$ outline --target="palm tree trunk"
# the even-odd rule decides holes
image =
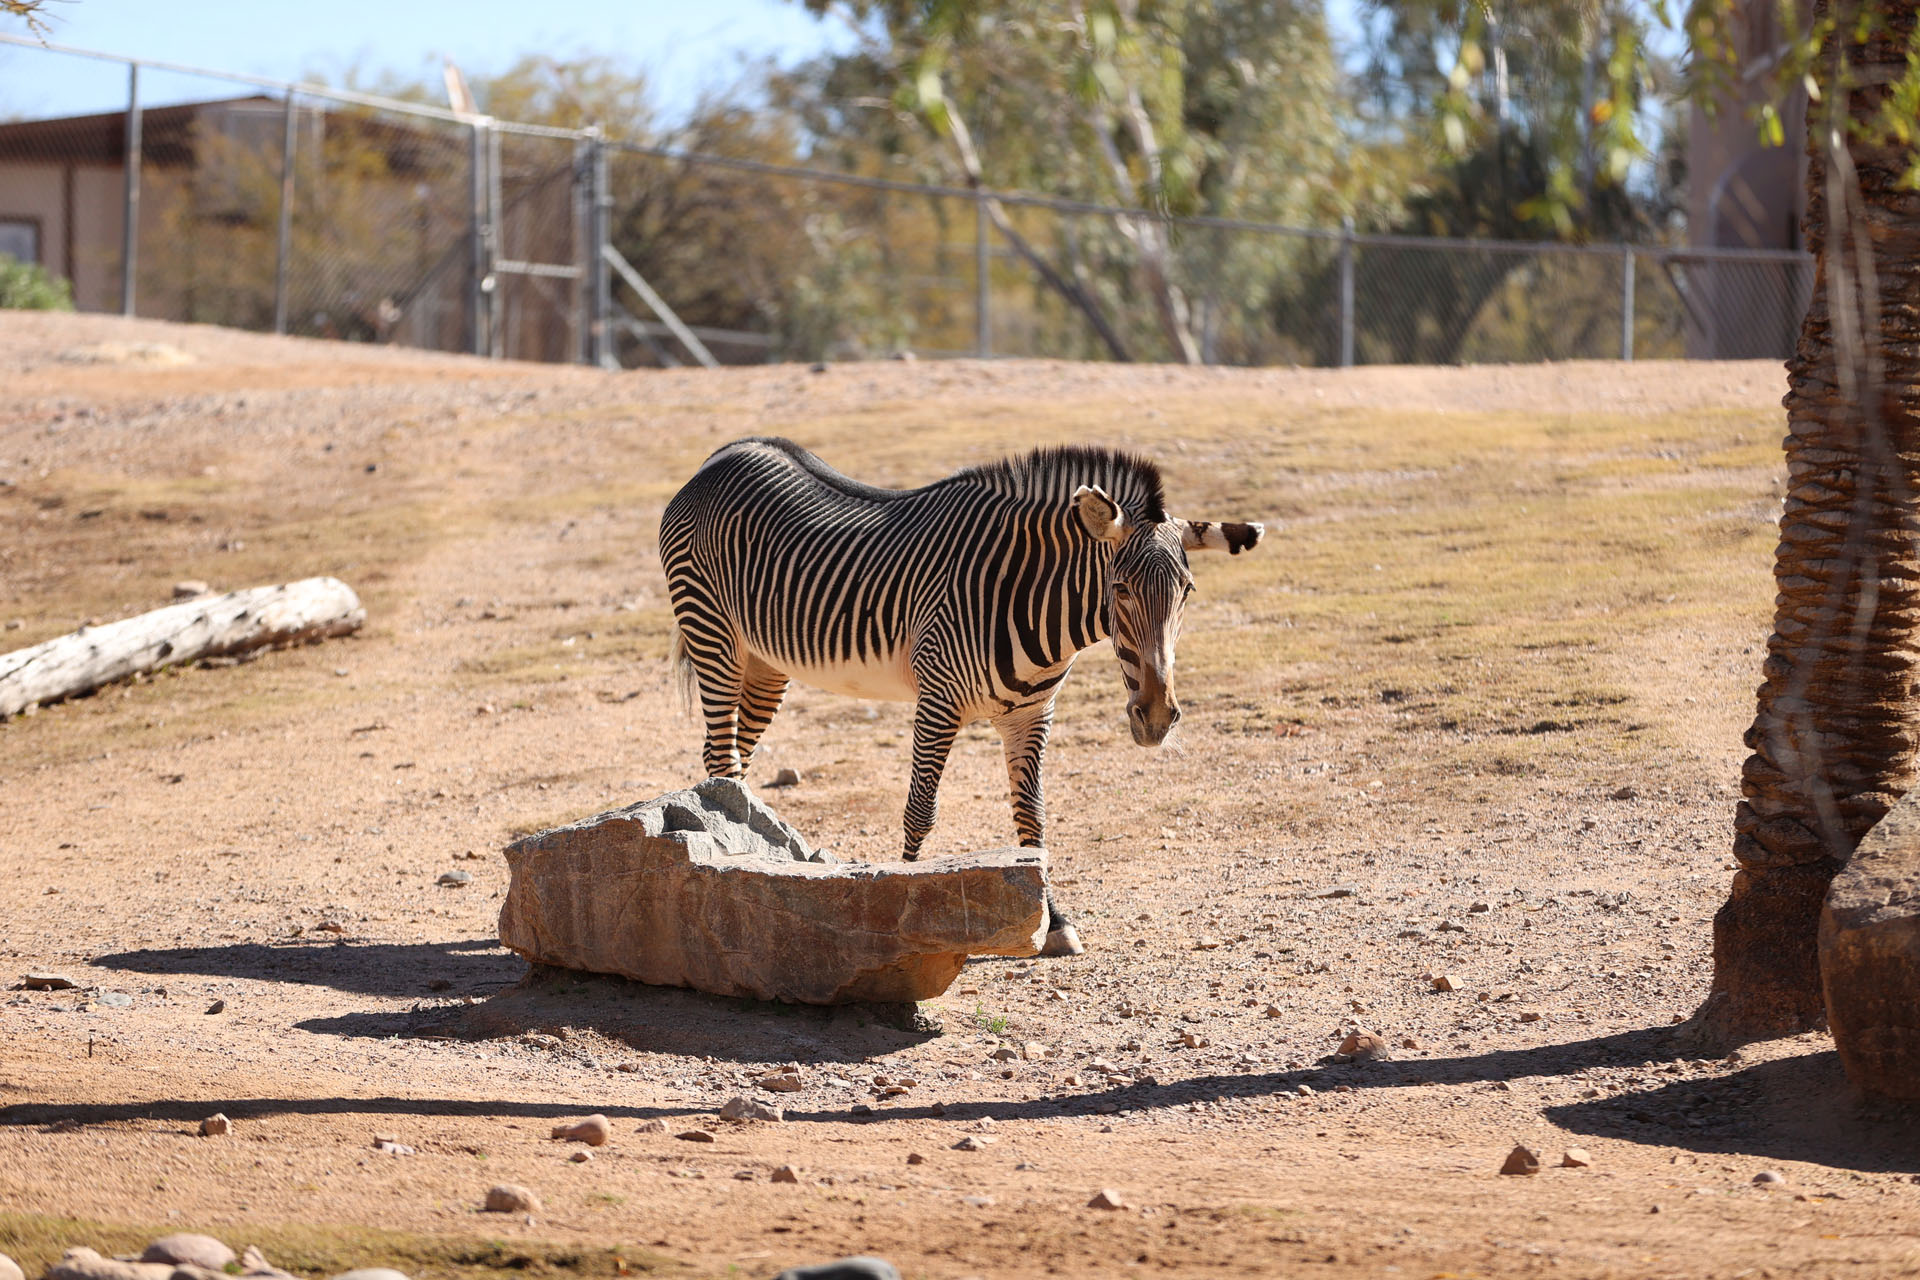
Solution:
[[[1870,123],[1903,73],[1916,13],[1912,5],[1876,5],[1885,21],[1863,45],[1852,42],[1854,5],[1821,0],[1814,21],[1831,14],[1840,21],[1820,59],[1823,100],[1809,107],[1807,241],[1817,260],[1813,298],[1788,373],[1787,493],[1776,554],[1776,615],[1748,747],[1733,850],[1738,866],[1728,899],[1714,919],[1715,971],[1712,993],[1694,1021],[1702,1037],[1725,1044],[1809,1029],[1825,1018],[1816,948],[1818,916],[1830,881],[1868,829],[1914,784],[1920,728],[1920,511],[1920,194],[1898,187],[1909,150],[1847,129]]]

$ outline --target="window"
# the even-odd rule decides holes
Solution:
[[[24,263],[37,264],[41,262],[40,249],[40,227],[37,220],[0,216],[0,255],[5,255]]]

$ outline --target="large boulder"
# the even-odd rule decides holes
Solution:
[[[816,1004],[916,1001],[940,995],[950,985],[969,955],[1034,955],[1046,934],[1045,853],[1035,849],[1000,849],[908,864],[843,863],[809,844],[736,779],[709,779],[694,787],[518,840],[506,850],[512,877],[499,922],[502,943],[536,963],[625,976],[653,984],[685,986],[717,994]]]
[[[1865,836],[1848,863],[1832,880],[1819,923],[1819,959],[1829,1020],[1841,1061],[1851,1081],[1867,1092],[1893,1098],[1920,1099],[1920,791],[1897,803]]]

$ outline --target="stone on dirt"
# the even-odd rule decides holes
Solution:
[[[1117,1210],[1126,1207],[1123,1197],[1116,1190],[1103,1188],[1094,1195],[1090,1200],[1087,1207],[1106,1210]]]
[[[1430,985],[1435,991],[1444,992],[1452,992],[1460,989],[1462,981],[1457,975],[1443,973],[1433,976],[1430,980]]]
[[[790,767],[783,767],[777,771],[771,780],[765,784],[769,789],[786,788],[799,785],[802,779],[798,771]]]
[[[1364,1062],[1388,1058],[1389,1054],[1387,1042],[1381,1037],[1371,1032],[1355,1031],[1344,1038],[1337,1051],[1338,1056],[1352,1062]]]
[[[465,887],[471,884],[473,879],[471,873],[461,870],[453,870],[442,873],[437,880],[438,886],[456,888]]]
[[[715,1135],[711,1132],[699,1129],[694,1129],[674,1134],[676,1139],[701,1143],[712,1143],[716,1141]]]
[[[542,1210],[542,1205],[538,1196],[528,1188],[517,1184],[497,1184],[487,1190],[482,1208],[487,1212],[539,1214]]]
[[[238,1260],[235,1252],[223,1242],[205,1235],[192,1233],[175,1233],[153,1240],[138,1258],[140,1262],[199,1266],[215,1272]]]
[[[988,1146],[996,1142],[996,1138],[986,1135],[967,1135],[954,1144],[952,1149],[969,1152],[983,1150]]]
[[[1530,1175],[1537,1174],[1541,1167],[1540,1153],[1523,1145],[1516,1145],[1508,1154],[1499,1172],[1504,1175]]]
[[[587,1163],[594,1159],[592,1152],[584,1150],[576,1150],[569,1156],[569,1160],[574,1163]]]
[[[1757,1185],[1767,1186],[1786,1185],[1787,1179],[1784,1174],[1777,1170],[1767,1169],[1754,1175],[1752,1182]]]
[[[901,1280],[899,1271],[892,1263],[876,1257],[860,1256],[846,1258],[820,1264],[790,1268],[779,1273],[773,1280]]]
[[[60,1260],[52,1265],[45,1274],[45,1280],[169,1280],[175,1268],[172,1263],[147,1263],[104,1257],[92,1249],[77,1246],[67,1250]]]
[[[199,1125],[199,1135],[205,1137],[228,1135],[231,1125],[229,1119],[224,1113],[216,1113],[203,1119]]]
[[[745,1096],[734,1096],[723,1105],[719,1113],[721,1119],[779,1122],[784,1118],[783,1111],[779,1108]]]
[[[656,1134],[668,1132],[668,1127],[663,1119],[654,1118],[642,1122],[637,1128],[637,1132],[644,1134]]]
[[[790,1165],[782,1165],[773,1170],[770,1179],[773,1183],[798,1184],[800,1177],[800,1171],[797,1167]]]
[[[596,1113],[572,1124],[557,1125],[552,1128],[550,1137],[555,1140],[579,1141],[594,1147],[606,1145],[612,1134],[611,1124],[605,1115]]]
[[[1561,1167],[1572,1168],[1587,1168],[1592,1166],[1592,1157],[1584,1148],[1575,1147],[1564,1150]]]
[[[1866,834],[1847,863],[1832,879],[1820,918],[1818,952],[1828,1018],[1841,1062],[1851,1082],[1866,1093],[1900,1099],[1920,1099],[1920,791],[1895,804]]]
[[[506,850],[512,877],[500,918],[501,942],[538,964],[622,975],[658,985],[686,986],[716,994],[815,1004],[919,1001],[943,994],[970,955],[1036,955],[1046,934],[1046,855],[1037,849],[997,849],[896,866],[829,862],[736,779],[708,779],[693,787],[517,841]]]

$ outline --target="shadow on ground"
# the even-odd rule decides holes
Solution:
[[[526,973],[526,962],[489,938],[412,944],[362,943],[341,939],[134,951],[97,956],[91,963],[96,967],[149,974],[217,976],[323,986],[348,993],[395,997],[426,996],[441,982],[444,990],[459,994],[481,994],[516,982]]]

